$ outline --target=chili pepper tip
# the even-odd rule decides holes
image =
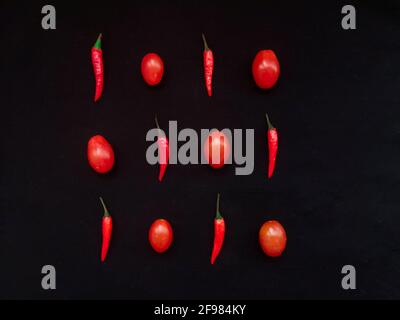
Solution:
[[[160,129],[158,121],[157,115],[155,115],[155,122],[158,129]]]

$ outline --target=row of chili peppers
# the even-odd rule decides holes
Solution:
[[[287,238],[286,232],[282,225],[277,220],[272,220],[264,223],[260,229],[259,234],[259,242],[262,249],[265,254],[271,257],[279,257],[286,248]],[[169,222],[164,219],[157,219],[151,226],[149,231],[148,238],[153,249],[158,253],[162,253],[168,250],[172,243],[173,237],[173,231]],[[221,214],[220,209],[220,194],[218,193],[217,198],[216,211],[216,215],[214,219],[214,236],[213,245],[211,253],[211,264],[214,264],[222,249],[225,237],[226,227],[225,220]],[[112,218],[101,196],[100,200],[104,210],[102,224],[102,234],[101,261],[105,262],[110,246],[113,227]]]
[[[280,64],[273,50],[260,50],[254,58],[252,66],[252,72],[254,80],[257,86],[262,89],[271,89],[276,83],[280,74]],[[164,65],[163,61],[159,55],[155,53],[149,53],[143,57],[141,65],[141,71],[143,78],[147,84],[154,86],[160,83],[164,73]],[[95,91],[94,102],[98,101],[102,95],[104,86],[104,67],[102,47],[102,34],[100,34],[97,39],[91,53],[92,57],[92,61],[95,78]],[[204,33],[202,36],[204,45],[203,58],[204,77],[205,85],[208,96],[212,97],[212,86],[214,70],[214,56],[213,52],[208,45]]]

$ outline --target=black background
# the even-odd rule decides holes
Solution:
[[[289,298],[400,298],[399,176],[400,142],[400,6],[381,2],[301,1],[248,1],[214,4],[201,1],[126,3],[113,1],[109,3],[50,1],[57,9],[57,30],[46,31],[41,28],[41,7],[48,3],[3,1],[0,5],[1,154],[0,159],[0,298],[15,298],[254,299]],[[233,165],[216,172],[207,166],[170,166],[163,184],[157,181],[158,167],[146,164],[146,132],[154,126],[155,112],[164,128],[172,120],[178,120],[178,128],[255,128],[255,170],[251,176],[235,176]],[[281,64],[281,76],[274,90],[263,92],[256,87],[251,76],[251,61],[259,49],[275,50]],[[86,151],[87,140],[96,133],[103,134],[114,146],[117,161],[115,169],[109,175],[98,175],[87,166]],[[267,258],[260,250],[257,239],[259,227],[268,219],[279,219],[289,235],[287,249],[280,259]],[[153,252],[147,241],[148,226],[159,216],[168,219],[173,224],[175,240],[170,250],[161,256]],[[105,90],[99,103],[93,104],[94,84],[89,52],[99,32],[103,32],[103,48],[105,63]],[[140,62],[143,55],[152,51],[161,55],[167,69],[160,87],[148,88],[140,77]],[[217,191],[222,193],[221,210],[227,222],[227,233],[222,253],[214,266],[209,265]],[[271,181],[266,179],[266,111],[281,134],[276,173]],[[98,197],[103,195],[114,218],[114,233],[108,259],[104,264],[99,263],[102,209]],[[206,35],[215,57],[214,96],[207,97],[203,82],[201,32]],[[57,290],[44,292],[41,287],[41,267],[46,264],[55,265],[57,272]],[[357,268],[357,291],[344,291],[341,287],[341,269],[347,263]],[[354,4],[357,10],[357,30],[344,31],[341,26],[343,4]]]

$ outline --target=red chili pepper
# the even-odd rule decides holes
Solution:
[[[211,258],[211,264],[214,264],[215,261],[220,252],[221,249],[224,241],[225,231],[225,223],[224,219],[221,215],[219,209],[219,205],[220,195],[218,192],[217,201],[216,212],[216,216],[214,220],[214,243]]]
[[[159,176],[158,178],[160,182],[161,182],[165,174],[168,165],[169,157],[169,145],[168,140],[164,133],[160,128],[158,122],[157,115],[155,118],[156,125],[159,130],[159,134],[157,142],[158,146],[159,160],[160,165]]]
[[[266,114],[266,116],[268,127],[268,131],[267,135],[268,141],[269,156],[268,173],[268,178],[271,178],[273,174],[275,166],[277,153],[278,149],[278,133],[276,129],[277,128],[274,128],[269,119],[268,114]]]
[[[100,199],[102,205],[104,209],[104,212],[102,220],[102,238],[103,238],[102,242],[101,257],[101,261],[104,262],[106,258],[108,251],[112,233],[112,218],[108,211],[102,198],[101,196]]]
[[[205,83],[208,95],[209,96],[213,95],[212,94],[212,80],[214,65],[214,59],[212,50],[208,47],[204,34],[202,34],[204,45],[203,59],[204,65]]]
[[[95,78],[96,85],[94,101],[98,101],[102,95],[104,83],[104,74],[103,59],[101,45],[102,34],[100,34],[97,39],[95,44],[92,48],[91,52],[92,62]]]

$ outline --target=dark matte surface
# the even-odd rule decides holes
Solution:
[[[22,4],[9,1],[0,3],[0,85],[1,89],[0,166],[0,298],[256,298],[400,298],[400,177],[399,173],[400,147],[400,7],[379,2],[368,4],[357,2],[357,31],[343,31],[340,25],[342,1],[296,2],[260,1],[255,3],[204,5],[203,1],[162,4],[99,4],[98,8],[78,2],[52,1],[57,10],[57,31],[41,30],[41,3]],[[153,127],[156,112],[163,127],[171,120],[177,120],[180,128],[252,128],[256,130],[254,175],[237,177],[232,166],[216,172],[205,166],[171,166],[162,185],[157,180],[157,168],[146,164],[146,131]],[[273,48],[280,59],[282,74],[277,86],[271,92],[262,92],[255,87],[250,74],[251,61],[258,49]],[[86,145],[89,137],[97,133],[105,135],[116,149],[117,166],[111,174],[100,177],[89,168],[86,158]],[[263,255],[257,243],[258,228],[267,219],[278,219],[286,226],[289,247],[280,259],[272,260]],[[103,32],[106,76],[104,96],[97,105],[92,102],[94,83],[89,51],[99,32]],[[173,224],[175,240],[169,252],[158,256],[149,248],[147,231],[153,219],[165,217]],[[264,114],[267,110],[280,132],[280,148],[276,174],[270,182],[265,179],[266,147]],[[140,59],[150,50],[159,53],[164,58],[166,73],[160,88],[149,89],[140,76]],[[227,220],[227,235],[222,254],[214,267],[209,264],[217,191],[222,193],[221,210]],[[104,197],[114,217],[114,237],[107,263],[99,262],[101,210],[99,195]],[[202,49],[201,32],[205,32],[216,59],[213,98],[206,97],[202,74]],[[357,269],[357,291],[348,292],[341,289],[341,267],[352,263]],[[57,268],[57,291],[41,290],[41,267],[50,263]]]

